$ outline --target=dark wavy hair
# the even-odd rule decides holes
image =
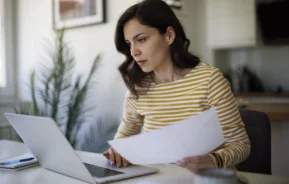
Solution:
[[[173,28],[175,32],[175,38],[174,42],[170,46],[170,53],[174,66],[178,68],[193,68],[201,61],[198,57],[188,52],[188,50],[190,43],[179,20],[171,9],[164,1],[160,0],[145,0],[141,2],[132,6],[125,11],[120,17],[117,23],[115,34],[115,42],[116,48],[120,53],[124,54],[126,58],[124,62],[118,68],[121,74],[126,85],[130,91],[132,95],[136,98],[141,94],[146,93],[150,86],[151,85],[144,85],[143,80],[149,73],[143,72],[141,68],[136,63],[131,55],[129,45],[125,41],[123,29],[126,23],[132,19],[137,19],[141,24],[149,26],[157,29],[160,34],[165,34],[169,25]],[[138,91],[135,86],[138,86],[146,89],[147,90]]]

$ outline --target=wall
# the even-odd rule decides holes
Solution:
[[[103,85],[110,86],[105,82],[113,80],[104,80],[116,73],[117,67],[124,58],[116,52],[113,40],[116,21],[121,12],[137,0],[125,0],[118,4],[119,0],[107,0],[107,23],[85,27],[70,29],[66,31],[65,40],[70,41],[70,46],[74,49],[76,58],[76,73],[86,73],[89,69],[94,57],[97,53],[101,53],[103,55],[100,73],[105,77],[99,81],[105,81]],[[27,1],[19,1],[18,8],[18,59],[19,85],[19,94],[21,99],[28,99],[27,93],[25,85],[27,81],[27,77],[22,77],[28,75],[32,68],[36,66],[39,61],[41,61],[40,57],[44,52],[44,39],[52,39],[54,35],[52,29],[52,10],[51,1],[25,0]],[[108,69],[105,73],[103,68]]]
[[[89,71],[93,60],[97,53],[101,53],[102,57],[96,76],[94,80],[95,84],[95,90],[92,99],[97,105],[97,110],[105,119],[106,124],[115,123],[120,120],[114,117],[120,117],[121,113],[123,98],[126,88],[123,83],[117,68],[125,58],[117,53],[114,44],[114,33],[116,22],[121,13],[128,7],[138,1],[136,0],[107,0],[106,8],[107,14],[107,22],[102,24],[70,29],[66,31],[65,40],[69,41],[70,45],[74,51],[76,59],[76,74],[85,74]],[[29,90],[27,86],[29,83],[29,74],[32,69],[38,66],[39,62],[43,61],[40,57],[45,54],[44,49],[45,39],[52,40],[54,35],[52,28],[52,5],[51,1],[28,0],[23,1],[19,0],[17,12],[18,12],[18,35],[17,50],[19,81],[18,86],[19,92],[18,92],[20,100],[30,100]]]
[[[231,68],[235,68],[239,65],[246,65],[260,77],[268,91],[276,91],[277,86],[281,85],[284,90],[289,91],[289,82],[288,84],[289,77],[288,73],[289,57],[289,46],[284,45],[284,46],[279,45],[275,46],[268,46],[260,45],[254,48],[247,48],[231,50],[218,51],[216,55],[216,60],[215,62],[217,66],[225,70]]]

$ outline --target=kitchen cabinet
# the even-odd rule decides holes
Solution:
[[[231,48],[248,47],[256,45],[256,21],[255,0],[206,0],[206,20],[207,24],[208,44],[210,48],[217,49],[226,49]]]

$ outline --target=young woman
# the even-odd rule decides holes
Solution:
[[[126,61],[118,68],[122,75],[123,79],[129,90],[125,98],[125,102],[122,120],[114,139],[126,137],[141,133],[142,126],[146,133],[178,122],[187,118],[198,114],[212,107],[216,108],[218,116],[223,132],[226,141],[223,145],[209,154],[184,158],[177,162],[177,165],[188,168],[192,172],[198,171],[199,169],[221,167],[232,167],[246,159],[249,154],[250,148],[250,143],[228,82],[223,76],[220,70],[201,62],[197,56],[191,54],[188,50],[190,43],[186,36],[182,26],[173,12],[167,4],[161,0],[147,0],[129,7],[119,19],[117,24],[115,36],[115,43],[117,50],[126,56]],[[103,154],[114,164],[120,167],[128,165],[128,161],[123,158],[112,148],[111,148]]]

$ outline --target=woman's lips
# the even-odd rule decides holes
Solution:
[[[141,60],[137,61],[138,65],[141,66],[147,61],[145,60]]]

